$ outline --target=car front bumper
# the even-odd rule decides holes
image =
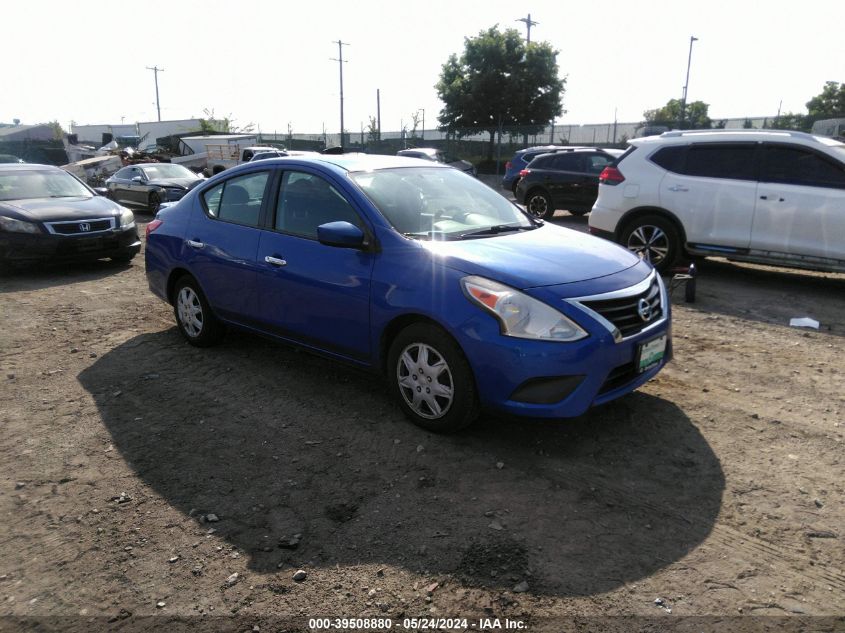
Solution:
[[[610,332],[591,333],[588,338],[572,343],[545,342],[501,336],[496,323],[482,324],[481,319],[467,326],[460,342],[475,372],[476,383],[482,404],[487,408],[523,417],[542,418],[567,418],[580,416],[592,407],[611,401],[633,391],[654,377],[672,357],[672,348],[670,318],[666,318],[660,325],[646,332],[615,342]],[[657,365],[641,372],[637,367],[638,352],[642,344],[666,336],[665,354]]]
[[[127,228],[104,231],[93,234],[60,235],[44,233],[37,234],[6,232],[0,232],[0,261],[8,263],[23,263],[37,261],[63,261],[88,260],[112,257],[126,257],[137,254],[141,247],[136,224]]]

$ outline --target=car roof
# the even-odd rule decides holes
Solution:
[[[48,165],[31,163],[0,163],[0,170],[5,171],[24,171],[28,170],[35,171],[35,170],[40,171],[48,170],[55,171],[65,171],[58,167],[52,165]]]
[[[399,151],[396,155],[402,155],[414,152],[428,155],[432,155],[441,152],[442,150],[435,148],[423,147],[425,148],[407,148]]]
[[[345,154],[322,154],[302,156],[292,156],[267,159],[266,164],[305,163],[330,165],[347,172],[353,172],[370,171],[382,169],[418,167],[452,169],[447,165],[436,163],[422,159],[410,157],[354,153]]]
[[[645,145],[684,144],[695,142],[740,142],[769,141],[796,141],[802,144],[812,144],[828,146],[842,144],[837,141],[803,132],[785,130],[747,129],[728,130],[718,129],[708,129],[706,130],[678,130],[666,132],[660,135],[640,138],[629,140],[630,144],[638,146]]]

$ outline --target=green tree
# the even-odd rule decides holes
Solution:
[[[365,130],[367,134],[367,138],[368,142],[376,142],[380,140],[379,136],[379,132],[377,118],[374,116],[370,116],[369,119],[368,124]]]
[[[49,124],[52,130],[54,140],[61,140],[65,132],[58,120],[51,121]]]
[[[558,77],[557,52],[547,42],[536,42],[526,45],[516,29],[500,31],[497,25],[472,38],[465,38],[463,52],[460,57],[453,53],[442,67],[440,78],[435,87],[444,106],[437,117],[442,128],[453,135],[464,136],[486,131],[491,136],[487,160],[492,160],[496,130],[506,126],[523,126],[523,133],[537,133],[556,117],[563,113],[562,102],[566,80]]]
[[[820,94],[810,99],[806,104],[808,114],[813,120],[845,116],[845,83],[840,83],[832,81],[828,81]]]
[[[677,99],[670,99],[664,107],[645,111],[643,115],[646,123],[653,125],[666,125],[670,127],[676,127],[681,121],[681,101]],[[701,101],[687,102],[682,124],[683,129],[705,129],[711,127],[712,122],[708,115],[709,105]]]
[[[803,131],[809,128],[808,118],[804,115],[790,112],[777,116],[772,122],[770,127],[773,129],[792,130]]]

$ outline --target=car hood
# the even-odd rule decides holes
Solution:
[[[186,189],[190,189],[194,183],[202,179],[196,178],[163,178],[159,179],[149,180],[146,184],[155,186],[166,187],[177,187]]]
[[[106,217],[117,215],[120,207],[114,202],[106,198],[98,196],[91,197],[45,198],[7,201],[0,202],[0,214],[25,220],[36,221]]]
[[[642,263],[636,255],[613,243],[587,234],[549,224],[533,230],[458,241],[442,241],[422,242],[423,246],[445,265],[472,275],[480,275],[522,289],[574,283],[613,275]]]

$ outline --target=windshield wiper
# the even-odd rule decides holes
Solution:
[[[407,232],[403,233],[404,236],[417,239],[424,238],[431,240],[451,240],[458,239],[463,236],[456,236],[453,234],[441,231],[424,231],[422,232]]]
[[[460,239],[471,237],[486,235],[493,235],[508,232],[531,230],[537,227],[533,226],[528,226],[508,224],[503,224],[499,225],[494,225],[481,229],[460,234]]]

